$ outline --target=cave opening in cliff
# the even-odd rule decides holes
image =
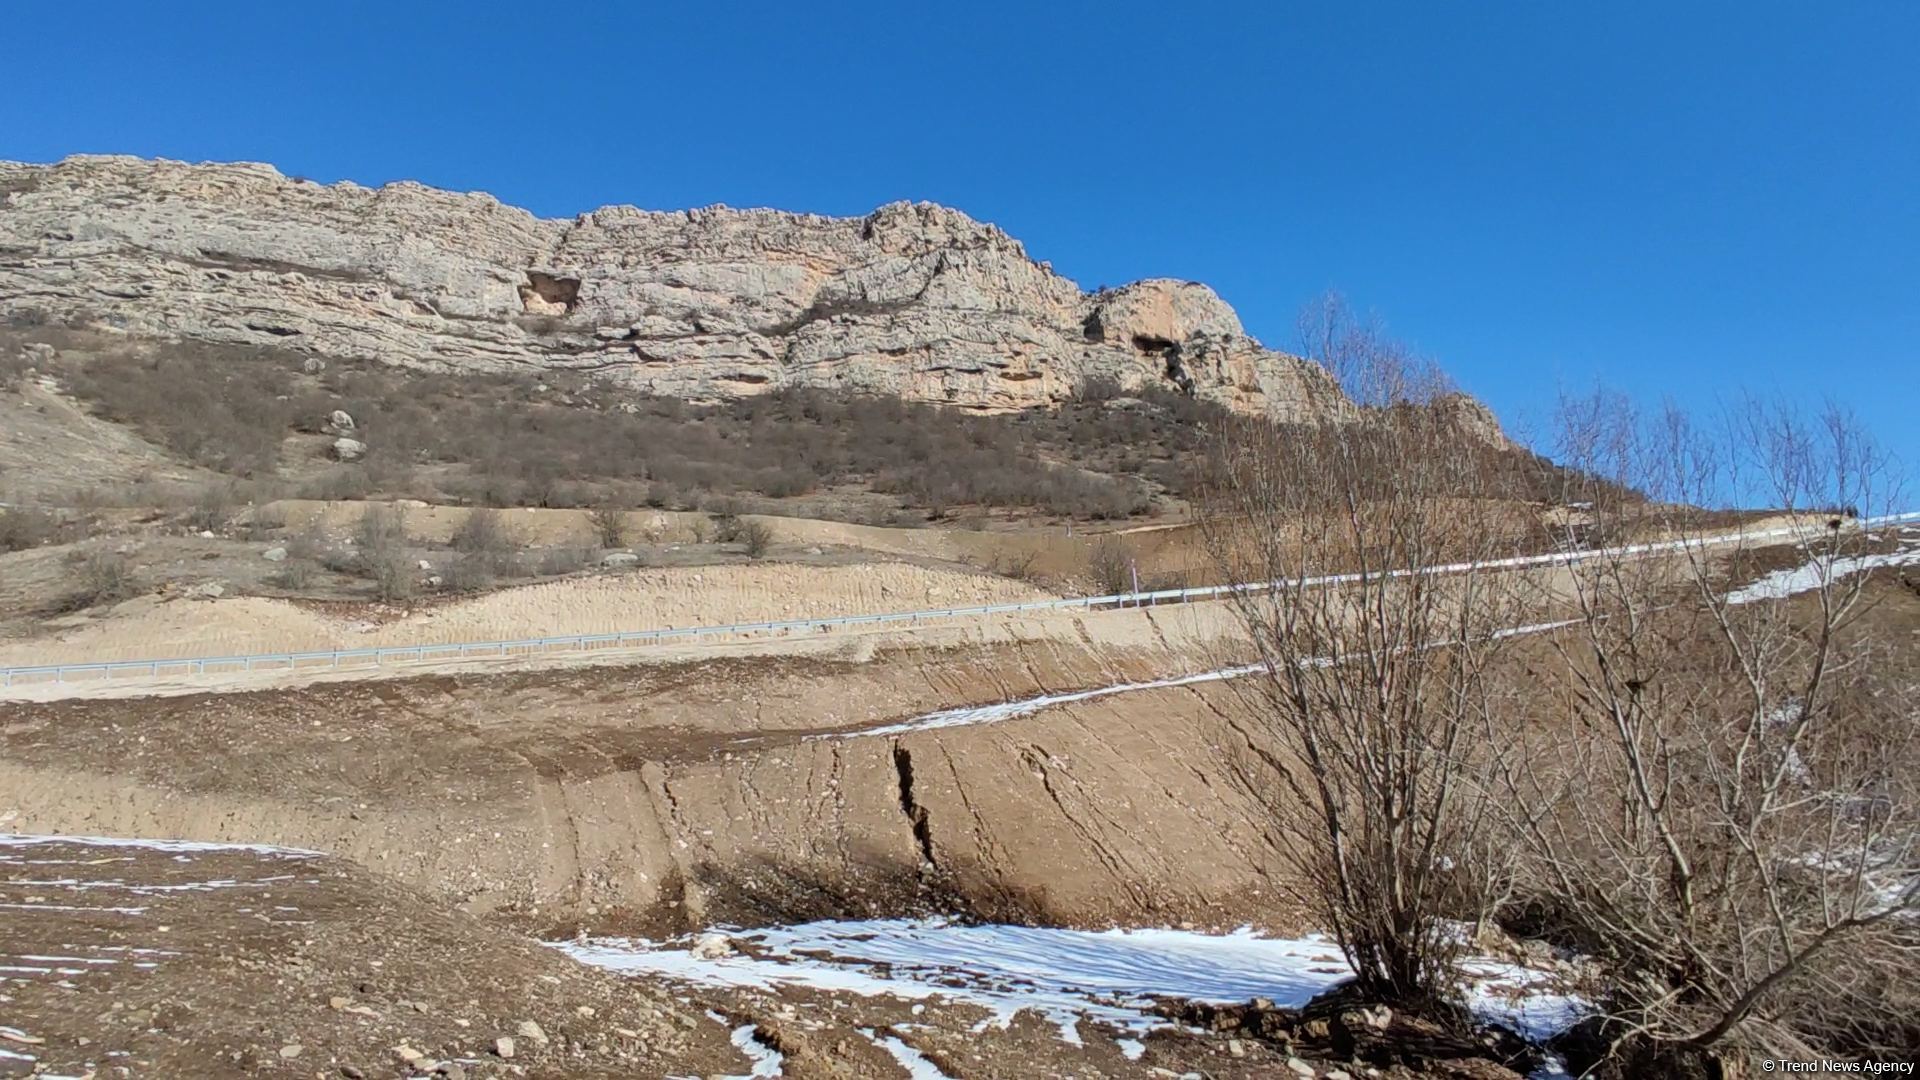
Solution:
[[[579,279],[529,270],[526,274],[528,283],[519,288],[524,310],[529,314],[560,315],[573,313],[577,306],[581,283]]]
[[[1156,336],[1135,334],[1132,338],[1132,343],[1136,350],[1145,353],[1167,353],[1175,349],[1176,343],[1166,338]]]

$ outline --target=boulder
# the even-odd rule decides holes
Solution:
[[[352,416],[343,410],[332,410],[325,427],[328,432],[337,435],[344,436],[349,435],[356,431],[357,427],[356,423]]]
[[[330,447],[332,458],[342,462],[354,462],[363,459],[367,451],[366,444],[356,439],[348,437],[342,437],[334,440]]]

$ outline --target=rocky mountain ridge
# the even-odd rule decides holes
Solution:
[[[193,164],[118,156],[77,156],[49,165],[0,162],[0,320],[92,323],[139,337],[287,347],[323,357],[352,357],[440,370],[488,372],[545,367],[592,370],[643,392],[708,401],[794,386],[833,388],[993,412],[1056,404],[1097,379],[1131,390],[1161,382],[1241,410],[1292,419],[1345,408],[1345,398],[1319,365],[1265,348],[1244,332],[1234,311],[1204,285],[1159,279],[1090,294],[1034,259],[1005,231],[935,204],[892,203],[860,219],[718,207],[666,213],[612,205],[567,220],[543,219],[483,194],[458,194],[403,181],[376,188],[291,179],[265,164]]]

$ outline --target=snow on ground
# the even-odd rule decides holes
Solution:
[[[750,1073],[742,1077],[727,1080],[753,1080],[758,1079],[784,1076],[784,1057],[781,1052],[760,1039],[755,1024],[749,1023],[731,1027],[730,1042],[752,1062]],[[728,1018],[719,1012],[708,1010],[707,1017],[724,1025],[732,1023]]]
[[[1263,997],[1294,1008],[1350,977],[1350,969],[1331,942],[1318,936],[1293,939],[1263,937],[1246,928],[1226,935],[1158,929],[1093,931],[899,919],[821,922],[732,932],[741,953],[693,956],[694,937],[662,942],[611,937],[554,945],[584,963],[616,971],[663,976],[703,985],[768,989],[787,985],[913,1000],[938,997],[979,1007],[991,1014],[978,1027],[1005,1026],[1022,1010],[1032,1010],[1058,1026],[1062,1040],[1078,1045],[1081,1018],[1109,1026],[1131,1040],[1171,1023],[1152,1012],[1155,996],[1232,1003]],[[1560,1031],[1584,1014],[1582,1001],[1551,986],[1545,974],[1481,958],[1470,967],[1470,1001],[1480,1014],[1538,1039]]]
[[[1820,588],[1825,581],[1837,581],[1854,574],[1876,569],[1920,564],[1920,534],[1912,529],[1902,529],[1903,549],[1898,551],[1847,557],[1818,556],[1800,566],[1772,572],[1727,595],[1727,603],[1736,605],[1765,600],[1777,600]]]
[[[315,857],[324,854],[318,851],[261,844],[207,842],[181,840],[54,835],[29,835],[0,833],[0,848],[19,848],[59,844],[116,848],[137,848],[176,853],[235,851],[286,857]]]
[[[1032,714],[1054,706],[1138,691],[1215,682],[1239,678],[1263,670],[1263,664],[1249,664],[1155,680],[1116,684],[1087,690],[1045,695],[994,704],[954,708],[926,714],[890,725],[807,736],[808,741],[859,738],[896,735],[927,730],[996,723]],[[1501,639],[1535,634],[1573,625],[1576,619],[1509,627],[1495,632],[1493,636]],[[1327,661],[1315,660],[1323,666]]]
[[[989,705],[955,708],[927,714],[892,725],[810,736],[809,740],[838,739],[893,735],[932,729],[994,723],[1031,714],[1052,706],[1136,691],[1218,681],[1239,677],[1259,670],[1261,665],[1246,665],[1144,682],[1119,684],[1082,691],[1047,695]]]
[[[888,1052],[908,1074],[910,1080],[954,1080],[949,1075],[941,1070],[918,1050],[892,1034],[878,1034],[874,1029],[860,1028],[859,1032]]]

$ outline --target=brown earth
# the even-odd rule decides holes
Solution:
[[[280,598],[238,597],[205,600],[181,594],[142,596],[88,616],[55,621],[53,634],[0,646],[0,666],[176,657],[215,656],[466,642],[812,618],[1053,599],[1054,595],[1013,580],[972,572],[928,569],[899,562],[835,567],[793,567],[776,564],[634,571],[615,575],[597,575],[526,585],[422,607],[338,614],[325,608]]]
[[[741,1070],[717,1025],[679,1026],[673,1002],[753,1023],[788,1055],[788,1076],[899,1076],[855,1028],[905,1025],[899,1002],[786,992],[704,991],[640,979],[622,991],[519,936],[664,931],[823,917],[949,913],[1052,924],[1306,927],[1289,896],[1257,777],[1270,747],[1240,716],[1233,683],[1142,689],[1063,704],[995,723],[875,733],[934,711],[1217,669],[1237,660],[1229,617],[1216,605],[1088,613],[803,642],[721,645],[542,670],[478,670],[152,697],[9,703],[0,726],[0,831],[260,841],[328,851],[293,901],[315,925],[280,929],[237,889],[159,894],[215,962],[162,968],[102,988],[97,1005],[75,1005],[61,986],[6,990],[63,1062],[108,1044],[114,1001],[167,1018],[173,1036],[129,1033],[125,1049],[150,1066],[132,1075],[312,1075],[326,1054],[374,1076],[401,1075],[395,1044],[499,1067],[482,1053],[500,1024],[531,1017],[553,1034],[552,1059],[516,1058],[533,1075],[658,1075],[662,1069]],[[945,1006],[915,1017],[909,1040],[958,1076],[1147,1076],[1154,1067],[1227,1076],[1274,1075],[1283,1064],[1258,1045],[1233,1058],[1220,1038],[1157,1036],[1140,1062],[1127,1062],[1104,1037],[1073,1050],[1033,1019],[981,1039],[967,1010]],[[58,938],[112,945],[117,916],[73,912]],[[0,952],[59,956],[41,939],[3,919]],[[1892,586],[1875,617],[1908,618],[1920,600]],[[249,864],[201,862],[211,880],[259,880]],[[645,1035],[645,1023],[678,1025],[687,1049]],[[642,1036],[633,1046],[600,1030],[618,1016]],[[333,995],[374,1010],[380,1021],[328,1007]],[[137,862],[140,874],[200,872]],[[132,880],[115,863],[85,871]],[[32,892],[10,866],[6,890]],[[662,1055],[622,1066],[620,1052]],[[409,1019],[400,1000],[427,1005]]]
[[[1210,669],[1223,663],[1220,613],[1198,608],[1096,613],[1031,633],[960,647],[911,645],[859,655],[751,656],[502,675],[457,675],[240,693],[11,706],[0,757],[0,822],[24,831],[226,838],[318,848],[360,860],[478,912],[505,911],[540,923],[614,919],[681,927],[713,921],[958,905],[984,913],[1075,923],[1189,920],[1215,923],[1274,917],[1265,843],[1251,828],[1258,812],[1216,767],[1222,746],[1246,743],[1218,710],[1226,697],[1217,686],[1136,691],[1005,722],[877,737],[826,739],[941,709]]]
[[[722,1026],[659,988],[646,991],[415,895],[410,889],[337,858],[237,851],[174,852],[53,842],[0,848],[0,972],[6,973],[0,1016],[30,1040],[0,1042],[0,1047],[37,1058],[39,1067],[66,1075],[168,1077],[408,1075],[397,1048],[410,1047],[430,1062],[461,1061],[468,1076],[622,1077],[664,1075],[667,1070],[745,1071]],[[540,1026],[546,1043],[517,1034],[528,1020]],[[510,1060],[495,1054],[495,1039],[514,1038]]]

